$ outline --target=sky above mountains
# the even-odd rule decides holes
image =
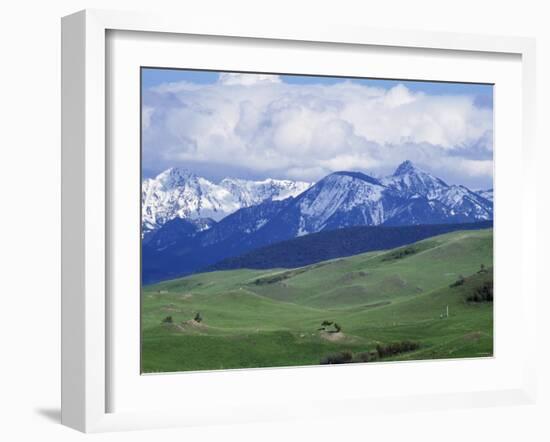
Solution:
[[[492,188],[493,166],[493,89],[491,85],[280,75],[225,73],[182,70],[148,69],[142,69],[142,151],[144,178],[171,167],[185,167],[215,182],[229,175],[247,179],[270,178],[315,181],[332,172],[340,170],[362,171],[377,176],[387,175],[402,161],[411,159],[419,166],[451,183],[463,184],[471,188]]]

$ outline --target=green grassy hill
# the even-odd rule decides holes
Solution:
[[[328,354],[345,351],[355,355],[375,351],[377,346],[411,340],[420,345],[418,349],[379,359],[393,360],[490,356],[492,352],[493,308],[490,302],[467,302],[467,297],[483,284],[492,281],[492,229],[473,231],[459,231],[435,237],[393,250],[367,253],[323,262],[297,269],[235,270],[205,273],[144,287],[142,293],[142,370],[147,372],[304,365],[318,364]],[[343,328],[339,334],[318,331],[323,320],[336,322]],[[456,287],[449,287],[461,275],[465,276],[464,283]],[[203,319],[200,323],[192,320],[198,311]],[[482,263],[489,271],[478,273]],[[171,316],[171,323],[162,321]]]

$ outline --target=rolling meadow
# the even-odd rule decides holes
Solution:
[[[360,254],[291,269],[279,268],[263,270],[244,269],[208,272],[142,287],[142,372],[146,373],[267,367],[300,366],[339,363],[479,357],[488,357],[493,355],[493,308],[492,297],[493,229],[482,229],[447,233],[394,249]]]

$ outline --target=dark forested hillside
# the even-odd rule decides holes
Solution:
[[[295,268],[334,258],[349,256],[370,251],[389,249],[409,244],[433,236],[460,230],[474,230],[492,227],[492,220],[475,223],[424,225],[400,226],[359,226],[312,234],[260,248],[239,256],[225,259],[207,268],[207,271],[246,268],[257,269],[278,268]]]

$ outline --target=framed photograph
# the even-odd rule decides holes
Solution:
[[[536,286],[528,274],[535,255],[535,193],[525,188],[533,162],[534,43],[531,39],[309,26],[303,30],[246,24],[224,24],[102,11],[85,11],[63,18],[63,232],[62,423],[85,432],[346,415],[360,416],[382,409],[388,412],[421,408],[453,408],[532,402],[536,391],[534,347]]]
[[[459,358],[493,357],[493,84],[458,83],[141,67],[142,156],[141,244],[141,365],[143,373]]]

